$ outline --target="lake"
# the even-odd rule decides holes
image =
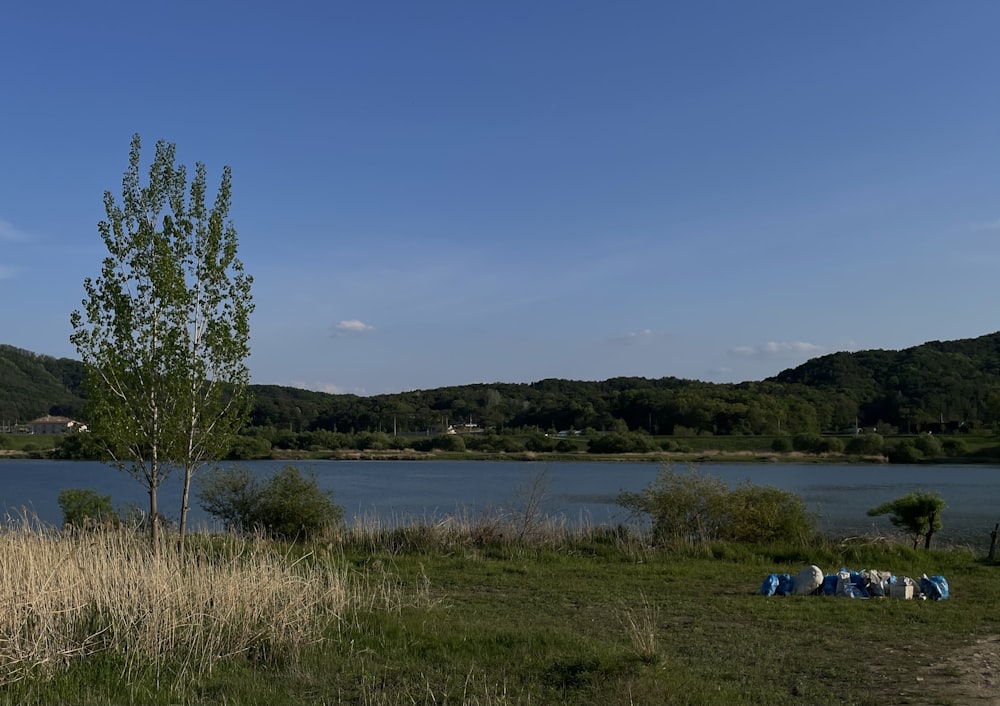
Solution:
[[[344,508],[347,519],[372,516],[388,523],[468,511],[471,516],[488,509],[518,508],[541,473],[547,489],[541,509],[548,514],[564,516],[571,524],[629,523],[633,519],[613,501],[620,490],[640,490],[655,479],[660,467],[657,463],[437,461],[296,461],[301,470],[315,472],[320,488],[334,491],[334,500]],[[698,470],[718,476],[733,486],[745,481],[782,488],[800,494],[809,510],[818,514],[821,529],[843,535],[892,531],[887,518],[867,518],[866,509],[913,490],[937,492],[947,502],[939,541],[988,546],[990,531],[1000,519],[1000,467],[984,465],[930,465],[922,466],[840,464],[726,463],[700,465]],[[129,476],[95,461],[0,460],[0,505],[11,517],[26,507],[46,523],[57,524],[62,520],[56,497],[62,489],[85,488],[111,495],[116,508],[133,504],[146,508],[149,502],[143,487]],[[182,477],[171,476],[160,490],[160,506],[165,515],[177,519]],[[284,461],[256,461],[239,464],[264,477],[288,464]],[[192,495],[190,521],[193,528],[215,526]]]

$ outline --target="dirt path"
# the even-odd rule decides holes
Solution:
[[[919,661],[919,667],[908,674],[899,695],[900,700],[895,703],[927,705],[952,704],[961,705],[1000,704],[1000,636],[991,636],[977,639],[965,649],[955,651],[941,658],[931,655]]]

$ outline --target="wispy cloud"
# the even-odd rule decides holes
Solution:
[[[1000,219],[995,219],[995,220],[970,224],[969,229],[976,232],[993,231],[1000,231]]]
[[[25,241],[30,239],[30,236],[25,232],[17,228],[10,222],[0,217],[0,241]]]
[[[637,331],[632,331],[620,336],[613,337],[609,340],[614,343],[625,344],[629,344],[638,343],[652,338],[656,335],[652,329],[645,328]]]
[[[6,279],[13,276],[14,272],[13,268],[8,267],[0,264],[0,280]]]
[[[344,394],[348,391],[340,386],[333,383],[325,382],[309,382],[301,380],[295,380],[288,383],[293,388],[333,394]]]
[[[783,341],[779,342],[771,341],[759,346],[739,346],[731,349],[730,354],[745,357],[767,357],[788,354],[797,354],[816,355],[822,353],[824,348],[816,344],[800,341]]]
[[[334,335],[355,335],[370,332],[374,330],[374,326],[363,322],[357,319],[352,319],[348,320],[342,320],[334,326]]]

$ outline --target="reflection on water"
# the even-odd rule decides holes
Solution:
[[[296,463],[301,470],[315,472],[320,488],[331,490],[348,517],[373,517],[393,522],[458,513],[469,514],[522,507],[541,473],[545,492],[541,508],[546,513],[565,516],[569,523],[622,523],[631,521],[630,514],[614,502],[621,490],[639,491],[655,479],[660,467],[657,463],[574,463],[455,461],[311,461]],[[800,495],[826,531],[842,534],[887,533],[893,531],[886,517],[868,518],[867,509],[913,490],[937,492],[947,503],[939,541],[988,543],[990,530],[1000,518],[1000,469],[990,466],[871,466],[855,464],[703,464],[698,471],[719,476],[733,487],[745,481],[787,489]],[[25,507],[47,523],[58,524],[62,517],[56,501],[60,489],[87,488],[111,495],[116,506],[149,504],[144,488],[127,475],[95,462],[2,460],[0,464],[0,504],[10,513]],[[160,490],[160,504],[168,516],[176,516],[179,504],[181,477],[170,477]],[[240,464],[264,476],[274,472],[288,462],[263,461]],[[211,525],[211,519],[192,498],[190,521],[194,527]]]

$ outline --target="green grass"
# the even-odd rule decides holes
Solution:
[[[46,455],[60,444],[64,436],[47,434],[2,434],[0,441],[0,451],[14,452],[21,457],[27,457],[33,455]]]
[[[136,664],[133,658],[100,653],[46,669],[0,688],[2,703],[397,704],[835,704],[950,703],[949,674],[940,672],[937,657],[965,648],[977,637],[1000,634],[998,567],[979,562],[966,551],[915,551],[897,545],[820,543],[810,547],[715,545],[659,551],[612,532],[594,531],[552,543],[441,541],[384,546],[353,536],[319,547],[273,547],[289,562],[328,564],[352,577],[369,597],[331,618],[322,639],[292,656],[264,649],[219,661],[211,670],[197,669],[179,659]],[[822,597],[762,597],[756,593],[764,577],[773,571],[794,573],[809,562],[831,573],[840,567],[889,569],[898,575],[944,574],[951,584],[952,599],[941,602],[845,599]],[[939,678],[931,692],[918,679],[937,670]]]

